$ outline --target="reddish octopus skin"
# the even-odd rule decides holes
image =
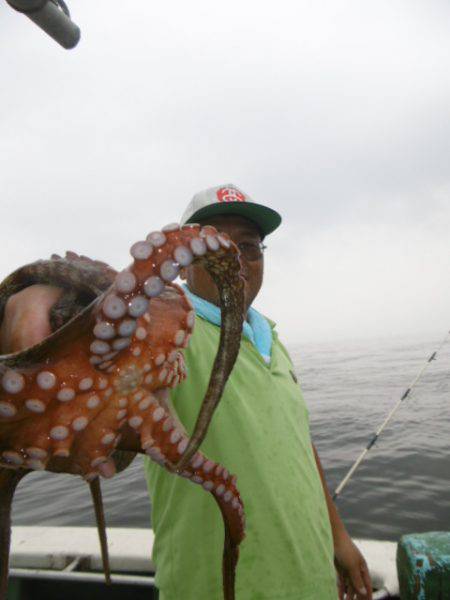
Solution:
[[[110,477],[115,473],[115,451],[119,450],[145,453],[158,464],[200,485],[213,495],[223,515],[226,532],[224,562],[224,593],[227,600],[234,597],[234,571],[245,526],[242,501],[236,486],[236,479],[222,466],[209,460],[197,450],[237,354],[242,323],[242,290],[237,249],[226,236],[209,227],[171,225],[159,232],[154,232],[132,247],[133,263],[128,269],[116,275],[112,286],[79,314],[39,345],[21,353],[0,356],[0,470],[15,470],[17,474],[39,469],[77,474],[91,482],[99,476]],[[224,305],[229,304],[231,312],[228,343],[234,348],[217,357],[205,403],[207,415],[200,416],[190,446],[188,436],[168,407],[168,390],[186,377],[182,348],[187,346],[195,320],[195,314],[185,293],[172,282],[178,274],[180,266],[186,266],[194,260],[201,260],[216,281]],[[227,343],[224,325],[221,347]]]

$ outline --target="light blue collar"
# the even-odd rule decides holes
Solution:
[[[266,318],[253,308],[249,307],[247,314],[247,320],[243,325],[243,334],[254,346],[268,365],[271,359],[272,339],[272,330]],[[221,313],[220,308],[204,299],[192,293],[186,285],[181,286],[189,297],[193,304],[197,314],[211,323],[220,327],[221,321]]]

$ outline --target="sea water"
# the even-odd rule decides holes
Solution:
[[[401,534],[450,529],[450,341],[430,365],[411,396],[403,402],[398,412],[348,484],[338,501],[338,508],[351,534],[356,537],[397,541]],[[317,343],[300,343],[288,345],[310,413],[312,437],[322,460],[330,490],[334,490],[360,452],[440,342],[437,336],[424,336],[419,339],[403,339],[397,338],[356,341]],[[14,499],[13,525],[95,525],[89,488],[80,478],[38,472],[26,477],[20,485]],[[108,526],[133,527],[150,527],[150,508],[142,464],[142,458],[138,457],[128,469],[114,478],[102,481]]]

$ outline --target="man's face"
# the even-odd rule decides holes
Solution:
[[[214,226],[218,231],[227,233],[236,244],[254,244],[258,245],[261,241],[261,235],[256,225],[251,221],[243,217],[235,215],[221,216],[212,217],[201,223]],[[262,256],[257,260],[248,260],[241,254],[241,274],[244,279],[244,314],[246,315],[248,309],[257,295],[262,285],[264,261]],[[188,286],[193,293],[217,305],[219,301],[218,291],[213,281],[205,269],[200,264],[194,264],[186,270]]]

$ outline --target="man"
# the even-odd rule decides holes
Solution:
[[[349,598],[371,598],[370,581],[365,561],[348,536],[328,493],[319,459],[310,439],[307,409],[293,375],[293,366],[286,351],[279,341],[273,324],[251,307],[261,287],[263,279],[262,239],[280,224],[281,219],[275,211],[253,202],[233,185],[203,191],[194,197],[182,220],[213,225],[229,234],[241,250],[246,322],[239,356],[202,448],[210,458],[221,463],[238,476],[238,486],[246,509],[247,535],[242,545],[236,580],[237,600],[279,599],[336,600],[337,594],[333,557],[347,587]],[[146,469],[152,500],[155,537],[154,557],[161,600],[222,600],[221,563],[223,528],[219,511],[210,494],[182,478],[174,477],[149,460]],[[202,266],[192,265],[184,273],[197,314],[196,325],[190,345],[185,354],[190,377],[172,392],[172,400],[180,418],[188,430],[192,429],[207,383],[218,343],[220,314],[215,286]],[[35,343],[50,332],[48,310],[59,297],[60,290],[46,286],[32,286],[9,299],[0,333],[3,351],[16,351]]]
[[[318,455],[310,441],[308,414],[293,372],[293,366],[274,329],[274,324],[251,308],[263,282],[263,238],[279,226],[281,218],[275,211],[254,202],[236,186],[228,185],[209,189],[195,195],[182,217],[182,223],[195,222],[211,225],[229,234],[240,249],[244,282],[245,322],[240,352],[201,450],[211,459],[225,465],[236,476],[246,512],[247,534],[241,546],[236,583],[237,600],[279,599],[334,600],[337,594],[333,555],[341,577],[340,597],[343,597],[343,584],[347,587],[347,598],[371,598],[371,585],[365,561],[347,533],[328,492]],[[175,478],[148,460],[146,470],[152,502],[152,522],[155,533],[154,557],[161,600],[195,599],[218,600],[222,599],[220,566],[223,541],[222,522],[216,503],[204,490],[181,478]],[[174,406],[187,431],[192,431],[207,384],[218,343],[220,318],[217,289],[204,268],[195,263],[185,270],[184,277],[197,314],[194,334],[185,355],[189,378],[170,394]]]

